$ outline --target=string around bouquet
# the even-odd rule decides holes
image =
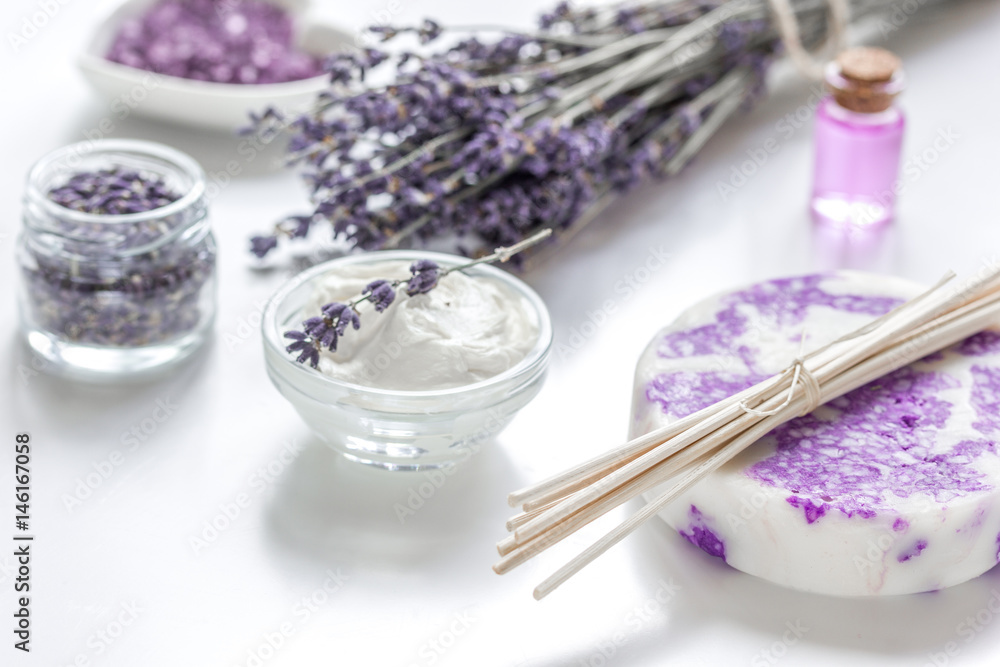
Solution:
[[[817,58],[803,46],[799,29],[799,24],[789,0],[767,0],[774,16],[775,22],[788,55],[799,71],[808,78],[818,80],[822,79],[826,58]],[[846,30],[850,20],[850,7],[847,0],[827,0],[829,11],[829,32],[827,40],[817,51],[821,53],[831,52],[834,57],[846,46]]]

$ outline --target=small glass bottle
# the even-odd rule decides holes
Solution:
[[[826,67],[825,78],[830,94],[821,101],[816,114],[814,184],[810,206],[813,217],[817,222],[855,229],[880,227],[892,221],[899,187],[898,175],[905,120],[902,111],[892,104],[905,85],[900,61],[894,54],[879,48],[855,48],[844,52]]]
[[[21,271],[19,302],[22,331],[29,347],[43,359],[45,371],[88,380],[113,379],[164,368],[187,357],[202,344],[214,320],[216,243],[209,227],[205,174],[194,159],[168,146],[137,140],[103,140],[69,145],[42,158],[30,171],[24,201],[23,226],[18,242],[18,259]]]

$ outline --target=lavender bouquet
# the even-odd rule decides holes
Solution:
[[[766,69],[783,48],[768,0],[653,0],[591,9],[562,3],[540,18],[538,30],[527,32],[494,30],[448,40],[445,29],[431,20],[412,28],[372,27],[386,47],[332,56],[329,65],[331,84],[308,114],[287,117],[273,108],[254,118],[252,130],[270,138],[280,131],[290,132],[288,163],[299,166],[310,189],[313,210],[281,220],[270,233],[250,239],[252,252],[262,258],[284,238],[306,238],[315,227],[330,224],[334,237],[365,251],[440,240],[473,257],[487,248],[514,244],[541,229],[553,229],[561,238],[582,228],[613,198],[653,178],[670,176],[682,169],[726,120],[761,96]],[[816,48],[831,31],[827,0],[789,0],[803,47]],[[890,11],[894,0],[849,0],[852,21]],[[388,49],[415,37],[420,47]],[[375,73],[389,82],[383,85],[366,85]]]

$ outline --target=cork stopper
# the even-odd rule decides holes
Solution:
[[[844,51],[827,67],[826,80],[837,103],[843,107],[852,111],[863,113],[877,113],[888,109],[896,95],[902,90],[902,63],[896,55],[884,49],[871,47],[859,47]]]

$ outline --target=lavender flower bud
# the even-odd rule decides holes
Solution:
[[[324,317],[332,321],[336,321],[340,316],[344,310],[348,308],[347,304],[335,302],[322,306],[321,311]]]
[[[286,351],[290,353],[295,352],[300,352],[296,360],[299,364],[308,361],[313,368],[317,368],[319,359],[319,351],[314,340],[304,332],[292,330],[284,333],[284,337],[288,338],[294,341],[286,347]]]
[[[419,39],[422,44],[426,44],[437,39],[443,31],[442,27],[436,22],[429,19],[425,19],[418,32]]]
[[[377,280],[368,284],[362,294],[371,294],[370,300],[377,312],[383,312],[394,302],[396,295],[396,290],[388,280]]]
[[[306,319],[303,323],[303,331],[309,336],[315,339],[321,338],[331,326],[327,322],[326,318],[322,317],[313,317]]]
[[[339,335],[344,335],[349,324],[357,331],[360,327],[360,317],[358,312],[352,308],[348,308],[342,312],[336,324],[336,330]]]
[[[309,346],[308,348],[304,349],[296,359],[298,363],[305,363],[307,360],[314,369],[318,367],[319,357],[319,350],[314,346]]]
[[[263,258],[272,250],[277,247],[278,241],[277,237],[272,235],[273,236],[255,236],[250,239],[251,247],[251,251],[257,258]]]
[[[306,236],[319,221],[330,221],[333,234],[363,251],[440,239],[459,239],[471,255],[503,245],[513,245],[539,229],[568,230],[606,198],[629,191],[647,181],[677,171],[671,161],[692,138],[715,130],[702,126],[719,109],[719,99],[705,93],[725,79],[740,82],[729,94],[748,104],[759,96],[766,68],[778,45],[768,19],[724,18],[720,30],[698,29],[694,22],[717,7],[717,3],[697,1],[692,3],[645,2],[615,9],[609,16],[562,1],[542,17],[539,33],[501,32],[499,39],[473,34],[434,52],[423,50],[388,59],[378,48],[334,56],[328,65],[334,85],[316,100],[323,113],[306,112],[281,123],[291,134],[288,146],[292,161],[302,166],[315,206],[311,222],[280,228],[290,237]],[[574,102],[569,113],[560,101],[566,93],[617,68],[626,73],[656,47],[654,43],[568,74],[559,65],[599,51],[612,34],[640,33],[685,25],[712,46],[697,67],[677,67],[677,84],[659,91],[657,81]],[[408,33],[424,43],[438,38],[443,28],[431,20],[414,27],[377,26],[372,31],[389,40]],[[409,294],[426,293],[441,275],[417,270],[406,286]],[[366,69],[383,64],[390,82],[374,88],[363,84]]]
[[[410,270],[413,275],[407,282],[407,294],[411,296],[426,293],[432,290],[437,285],[440,275],[440,267],[434,262],[430,260],[419,260],[411,265]]]

